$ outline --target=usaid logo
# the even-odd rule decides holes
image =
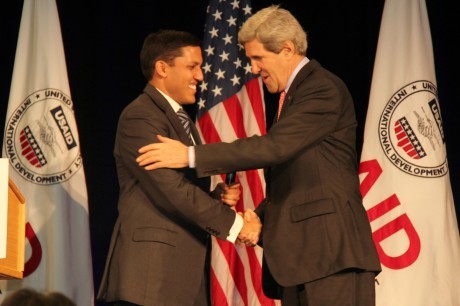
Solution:
[[[4,151],[9,159],[11,166],[25,179],[33,183],[44,185],[56,184],[70,179],[82,165],[81,156],[78,146],[77,131],[73,111],[73,104],[70,98],[60,90],[48,88],[32,93],[18,106],[8,119],[5,131]]]
[[[381,115],[378,128],[380,143],[385,154],[392,164],[405,173],[420,177],[440,177],[446,175],[448,171],[444,135],[441,116],[437,96],[437,90],[435,85],[428,81],[421,80],[409,84],[398,90],[387,103]]]

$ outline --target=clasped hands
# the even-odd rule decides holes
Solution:
[[[254,247],[257,243],[259,241],[259,237],[261,232],[262,226],[260,219],[254,211],[248,208],[244,213],[238,211],[238,214],[242,216],[244,221],[243,227],[240,232],[238,236],[238,240],[248,246]]]
[[[243,226],[238,236],[238,241],[242,242],[248,246],[254,247],[258,242],[261,231],[262,225],[259,218],[255,212],[251,209],[247,209],[244,213],[238,211],[238,213],[243,219]],[[236,211],[235,206],[240,198],[240,184],[238,183],[227,185],[224,183],[219,183],[220,187],[222,191],[221,195],[221,199],[223,203],[229,206]]]

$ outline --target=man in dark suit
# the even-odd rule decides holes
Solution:
[[[262,219],[263,265],[264,292],[269,296],[281,298],[283,306],[297,305],[320,306],[355,305],[364,306],[375,305],[375,277],[381,269],[370,226],[360,193],[355,144],[357,126],[352,98],[344,83],[336,76],[322,67],[319,63],[306,57],[307,43],[306,33],[296,19],[287,11],[276,6],[271,6],[258,12],[248,19],[239,32],[238,38],[251,62],[253,73],[260,75],[269,92],[285,94],[285,100],[280,102],[279,116],[266,135],[236,140],[232,143],[216,143],[189,148],[178,142],[159,136],[162,143],[152,144],[140,149],[141,156],[136,160],[148,170],[166,167],[194,166],[198,176],[258,168],[267,168],[267,197],[254,211]]]
[[[155,140],[155,134],[167,135],[188,145],[201,144],[199,134],[185,113],[186,128],[176,113],[184,104],[194,104],[197,84],[203,80],[202,65],[201,41],[189,33],[169,30],[164,30],[148,35],[144,42],[140,56],[142,71],[148,82],[142,93],[123,110],[119,120],[114,151],[120,188],[118,208],[119,216],[115,224],[101,286],[97,297],[117,305],[188,305],[210,305],[209,288],[209,269],[210,235],[234,242],[238,234],[251,233],[256,236],[261,227],[260,221],[247,222],[229,206],[236,204],[240,194],[239,185],[229,186],[220,184],[213,193],[214,198],[209,195],[210,181],[208,177],[198,179],[194,171],[186,168],[178,170],[166,169],[150,172],[139,167],[135,161],[138,148]]]

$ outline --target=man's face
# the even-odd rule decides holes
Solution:
[[[288,63],[283,51],[278,54],[268,51],[264,47],[257,39],[256,39],[244,44],[246,55],[251,60],[252,72],[255,74],[259,74],[270,93],[278,93],[285,89],[290,75],[290,71],[288,67]]]
[[[202,61],[202,57],[201,48],[197,46],[189,46],[182,48],[182,56],[175,58],[173,65],[167,65],[167,76],[164,83],[167,96],[168,95],[180,104],[193,104],[195,101],[195,97],[198,83],[203,80],[203,74],[201,69]]]

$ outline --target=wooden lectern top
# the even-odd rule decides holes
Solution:
[[[18,188],[11,179],[9,179],[8,198],[7,234],[6,258],[0,259],[0,279],[23,279],[25,247],[25,199]]]

